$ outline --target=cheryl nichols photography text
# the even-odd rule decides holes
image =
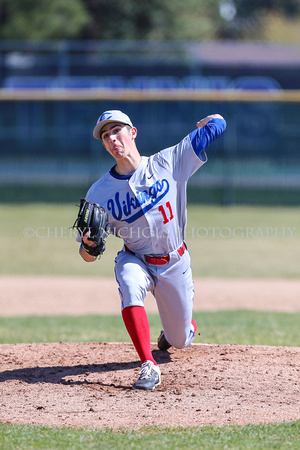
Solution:
[[[281,227],[273,226],[255,227],[251,226],[221,227],[216,226],[208,227],[201,226],[197,227],[187,227],[185,231],[185,237],[187,240],[194,239],[278,239],[293,239],[296,233],[296,227],[288,226]],[[63,226],[53,227],[42,226],[35,228],[28,226],[23,229],[23,236],[26,238],[53,239],[77,238],[77,231],[71,228]],[[163,238],[168,238],[168,230],[164,231],[162,236],[158,236],[159,229],[146,227],[134,229],[125,225],[119,229],[110,228],[110,234],[123,239],[137,237],[149,238],[155,236]],[[180,228],[177,233],[181,233]]]

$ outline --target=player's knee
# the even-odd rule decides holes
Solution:
[[[177,332],[170,336],[166,336],[167,339],[170,344],[174,347],[179,349],[183,349],[191,344],[194,338],[194,333],[192,333],[192,331],[185,332],[184,330],[181,334],[177,329]]]
[[[186,346],[185,343],[186,340],[181,338],[177,336],[175,337],[167,338],[168,342],[174,347],[180,349],[185,347]]]
[[[144,306],[144,301],[146,294],[146,289],[142,288],[141,286],[135,285],[130,284],[130,285],[125,284],[120,286],[119,287],[119,291],[121,296],[122,302],[122,308],[129,306]]]

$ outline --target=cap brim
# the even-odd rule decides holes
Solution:
[[[96,125],[93,131],[93,137],[96,139],[100,139],[100,137],[101,129],[108,123],[113,122],[110,120],[106,120],[101,122]]]
[[[106,120],[102,121],[96,125],[93,131],[93,137],[96,139],[101,139],[101,131],[104,126],[109,123],[120,123],[125,125],[129,125],[130,127],[133,126],[129,124],[129,123],[116,120]]]

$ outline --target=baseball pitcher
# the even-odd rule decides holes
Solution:
[[[150,328],[143,301],[150,290],[155,297],[163,329],[158,339],[158,349],[165,351],[170,347],[183,348],[191,344],[194,338],[197,326],[192,316],[194,288],[192,278],[191,261],[185,240],[185,230],[187,221],[186,200],[186,188],[188,179],[207,161],[206,148],[225,131],[226,123],[223,117],[218,114],[210,115],[198,122],[195,130],[190,133],[180,142],[149,157],[141,156],[136,145],[137,129],[126,114],[118,110],[111,110],[103,113],[99,118],[93,132],[94,138],[102,140],[103,145],[115,160],[114,166],[102,177],[91,186],[81,203],[78,218],[75,224],[79,231],[80,255],[87,262],[95,261],[104,251],[107,233],[111,233],[123,240],[124,246],[115,259],[115,275],[120,295],[122,316],[124,323],[141,361],[141,368],[138,379],[133,385],[134,389],[152,390],[161,383],[161,372],[152,355],[150,341]]]

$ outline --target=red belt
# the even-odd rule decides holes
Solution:
[[[161,256],[144,255],[145,259],[145,261],[151,264],[156,265],[163,265],[168,263],[170,259],[169,253],[165,255]],[[177,249],[178,254],[181,256],[185,253],[186,249],[186,246],[184,242],[183,242],[181,246]],[[129,253],[136,254],[132,251],[125,245],[125,247],[126,251],[131,252]]]

